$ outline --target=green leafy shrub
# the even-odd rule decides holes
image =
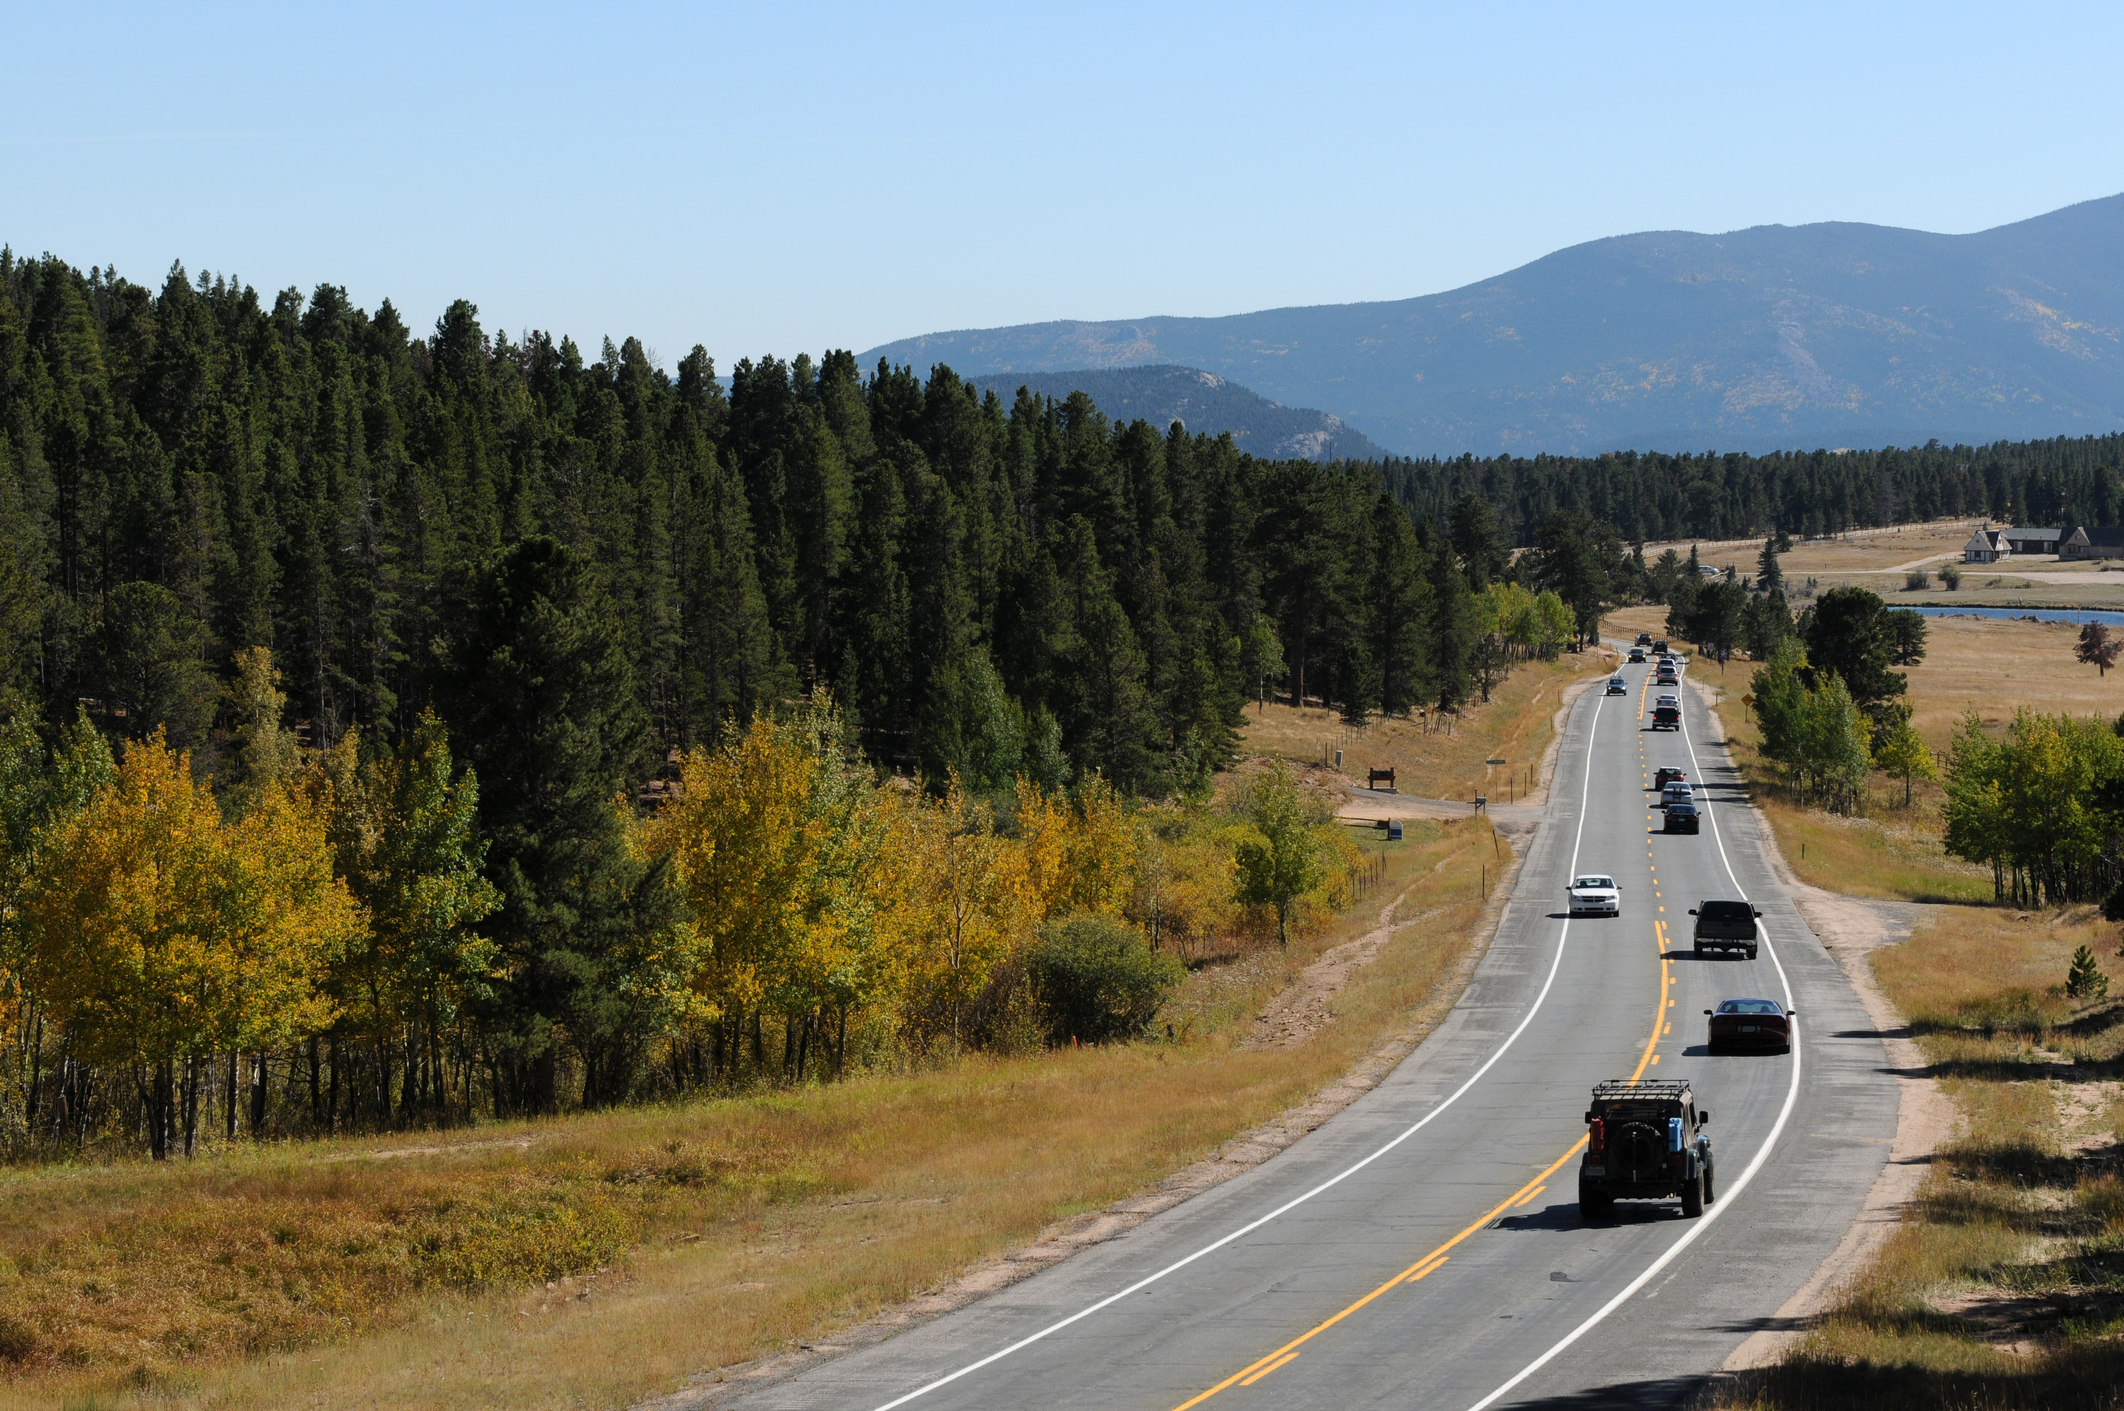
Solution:
[[[1144,1031],[1162,1003],[1184,977],[1185,968],[1177,958],[1151,947],[1138,931],[1108,914],[1077,914],[1044,926],[1029,958],[1050,1041],[1059,1045],[1075,1041],[1093,1043],[1133,1037]]]

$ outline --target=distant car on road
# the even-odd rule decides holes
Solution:
[[[1635,645],[1642,647],[1647,647],[1652,644],[1653,638],[1649,632],[1641,632],[1636,636]]]
[[[1657,668],[1655,675],[1655,684],[1663,686],[1678,685],[1678,675],[1673,667],[1664,665]]]
[[[1682,769],[1672,766],[1662,766],[1654,773],[1654,789],[1663,790],[1668,783],[1679,780],[1685,780],[1687,776]]]
[[[1656,706],[1653,715],[1653,730],[1679,730],[1681,713],[1678,705]]]
[[[1611,677],[1607,683],[1606,695],[1627,694],[1628,684],[1624,676],[1618,674]]]
[[[1692,802],[1672,802],[1665,805],[1664,832],[1696,834],[1700,832],[1700,821],[1697,806]]]
[[[1693,804],[1693,788],[1686,780],[1670,780],[1662,789],[1660,795],[1660,806],[1664,808],[1676,804]]]
[[[1576,877],[1567,890],[1569,915],[1619,915],[1619,890],[1613,877],[1605,874],[1587,874]]]
[[[1693,951],[1700,958],[1712,950],[1744,950],[1747,959],[1755,960],[1758,950],[1758,920],[1761,911],[1745,900],[1705,900],[1689,914],[1696,918],[1693,933]],[[1674,814],[1669,810],[1670,824]]]
[[[1722,1001],[1716,1010],[1704,1010],[1708,1020],[1707,1048],[1713,1053],[1740,1048],[1765,1048],[1789,1053],[1792,1020],[1797,1011],[1787,1011],[1774,999],[1735,998]]]
[[[1668,642],[1664,639],[1659,639],[1652,644],[1652,649],[1655,654],[1665,654],[1668,650]]]
[[[1715,1198],[1714,1161],[1710,1139],[1703,1132],[1711,1113],[1697,1109],[1689,1080],[1615,1080],[1596,1084],[1586,1116],[1588,1139],[1579,1170],[1578,1190],[1581,1218],[1594,1221],[1611,1215],[1615,1199],[1660,1199],[1679,1195],[1683,1216],[1696,1219]]]
[[[1648,660],[1645,651],[1640,648],[1631,648],[1627,659],[1630,664],[1643,664]]]

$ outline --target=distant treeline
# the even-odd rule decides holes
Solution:
[[[1613,524],[1630,542],[1763,537],[1775,529],[1799,538],[1962,515],[2029,525],[2116,524],[2124,510],[2124,433],[2103,436],[1969,447],[1938,444],[1906,449],[1787,452],[1768,455],[1623,452],[1591,457],[1556,456],[1389,460],[1376,467],[1399,500],[1417,514],[1440,521],[1457,498],[1471,491],[1492,503],[1511,542],[1530,546],[1553,515],[1563,510]]]

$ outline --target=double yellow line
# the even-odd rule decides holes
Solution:
[[[1583,1149],[1588,1139],[1582,1135],[1545,1169],[1468,1226],[1411,1265],[1319,1324],[1179,1405],[1173,1411],[1189,1411],[1235,1385],[1250,1386],[1295,1360],[1304,1344],[1353,1315],[1399,1285],[1418,1283],[1449,1261],[1449,1251],[1513,1207],[1529,1203],[1546,1188],[1546,1181]],[[1664,924],[1654,920],[1654,938],[1661,955],[1659,1000],[1646,1045],[1629,1080],[1637,1082],[1657,1059],[1657,1047],[1671,1002],[1672,975]]]

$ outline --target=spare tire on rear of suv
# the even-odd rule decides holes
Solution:
[[[1632,1183],[1659,1179],[1664,1173],[1667,1145],[1664,1135],[1647,1123],[1633,1121],[1625,1124],[1609,1139],[1611,1163],[1620,1167]]]

